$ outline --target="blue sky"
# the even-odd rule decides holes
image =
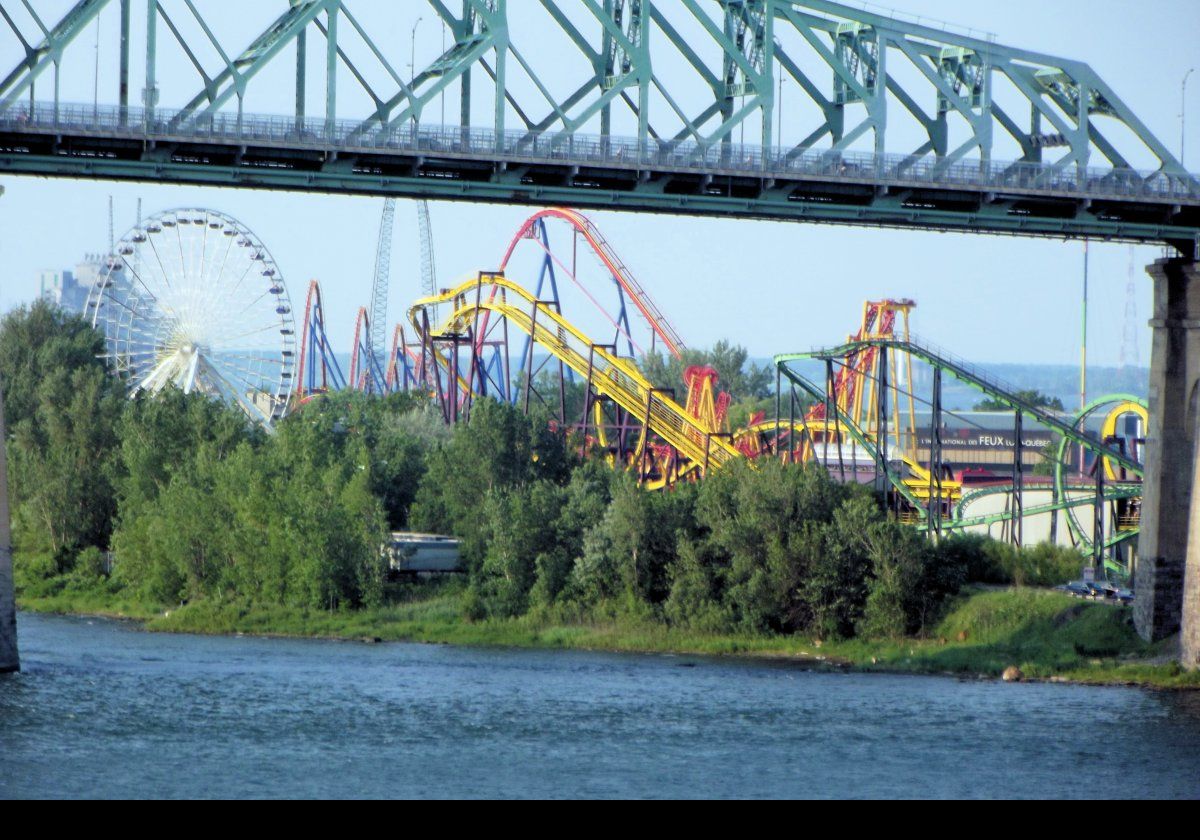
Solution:
[[[1082,244],[1056,241],[598,212],[590,215],[693,347],[728,337],[760,357],[835,342],[852,330],[864,299],[888,296],[915,298],[914,332],[975,361],[1071,364],[1078,360]],[[381,199],[3,177],[0,213],[0,308],[32,299],[40,269],[69,267],[84,254],[106,246],[108,196],[116,201],[118,237],[133,221],[140,196],[146,213],[177,206],[213,206],[244,221],[263,239],[280,265],[298,307],[309,277],[323,281],[334,343],[349,349],[355,311],[369,296]],[[984,5],[930,0],[889,0],[891,8],[993,32],[1002,43],[1089,62],[1174,153],[1180,142],[1180,81],[1189,67],[1200,66],[1200,4],[1189,0],[1149,0],[1135,5],[1114,0],[1018,0]],[[494,266],[530,208],[435,203],[433,215],[441,283]],[[1116,365],[1120,355],[1131,253],[1129,246],[1092,245],[1090,361]],[[420,287],[415,203],[403,201],[398,206],[390,316],[397,321]],[[406,65],[411,21],[422,15],[417,63],[441,52],[432,14],[424,3],[376,5],[365,12],[386,13],[396,66]],[[1143,366],[1149,358],[1150,283],[1141,270],[1161,249],[1140,247],[1132,255],[1137,277],[1139,352]],[[291,83],[265,76],[247,111],[285,113],[291,101]],[[1200,78],[1197,73],[1188,84],[1190,169],[1200,171]],[[64,98],[91,102],[91,67],[75,67],[64,79]],[[184,68],[166,58],[160,75],[165,93],[195,87]],[[110,66],[115,16],[108,13],[102,24],[101,64]],[[8,67],[17,59],[13,40],[0,32],[0,63]],[[64,3],[46,0],[47,17]],[[93,56],[87,35],[83,63]],[[262,5],[272,15],[280,3]]]

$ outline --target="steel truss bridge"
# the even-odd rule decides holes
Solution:
[[[1188,172],[1107,83],[1084,63],[1000,45],[988,37],[951,32],[821,0],[548,0],[520,5],[502,0],[427,1],[449,35],[444,52],[423,67],[416,62],[408,73],[387,27],[367,19],[379,10],[357,0],[278,0],[279,17],[252,22],[266,4],[238,5],[244,22],[230,23],[229,5],[172,0],[79,0],[57,21],[40,18],[31,2],[2,0],[0,9],[0,88],[0,172],[582,207],[1030,235],[1170,243],[1191,257],[1200,241],[1200,179]],[[117,78],[95,82],[113,97],[82,106],[60,100],[60,76],[73,65],[92,66],[92,47],[82,35],[107,8],[119,21]],[[158,73],[167,57],[195,69],[190,86],[185,72]],[[246,100],[269,102],[270,117],[247,112]],[[430,123],[448,99],[459,118]],[[324,108],[310,115],[309,102],[323,92]],[[1138,170],[1130,161],[1154,161],[1150,170]],[[347,99],[363,104],[347,115]],[[786,80],[791,98],[779,101]]]

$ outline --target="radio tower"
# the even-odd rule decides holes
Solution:
[[[426,199],[417,202],[419,228],[422,283],[422,292],[427,297],[432,297],[438,293],[437,273],[430,208]],[[424,373],[426,383],[433,382],[438,374],[436,363],[431,356],[427,361],[427,367]],[[434,305],[430,314],[436,324],[438,318],[438,309]]]
[[[386,337],[388,309],[387,305],[391,258],[395,199],[390,197],[385,199],[381,218],[369,315],[369,331],[368,342],[378,370],[387,369]],[[382,383],[374,383],[375,389],[382,389]]]
[[[431,219],[429,205],[426,200],[419,200],[418,205],[419,229],[420,235],[422,280],[423,286],[422,291],[425,296],[431,297],[437,294],[437,275]]]
[[[1129,257],[1123,337],[1120,358],[1120,368],[1123,373],[1128,367],[1140,368],[1140,357],[1138,335],[1138,322],[1136,300],[1136,258],[1134,245],[1129,245]]]

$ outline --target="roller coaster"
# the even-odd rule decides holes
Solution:
[[[957,531],[1001,529],[1000,537],[1022,545],[1026,524],[1039,517],[1049,518],[1049,540],[1066,539],[1118,574],[1126,574],[1138,529],[1147,405],[1138,398],[1120,395],[1096,401],[1072,418],[1033,403],[1015,388],[909,333],[912,300],[884,300],[865,303],[860,328],[839,346],[776,356],[775,417],[758,412],[741,429],[728,428],[729,399],[712,367],[694,366],[684,370],[685,395],[651,381],[637,359],[660,350],[682,361],[686,346],[678,331],[591,221],[576,211],[554,208],[536,212],[519,228],[494,271],[485,271],[412,303],[406,324],[396,325],[386,360],[371,353],[369,311],[359,309],[348,376],[344,376],[325,333],[325,316],[317,283],[310,284],[294,405],[301,406],[317,395],[344,388],[375,394],[414,390],[429,395],[449,424],[467,421],[478,399],[490,398],[549,413],[553,427],[574,436],[582,452],[596,454],[634,473],[645,486],[658,489],[697,479],[734,461],[773,457],[795,463],[820,463],[836,480],[874,485],[898,518],[937,537]],[[942,382],[948,376],[1012,411],[1013,427],[1003,440],[1012,453],[1011,472],[1003,475],[954,468],[943,442],[948,420],[970,425],[971,419],[944,408]],[[1029,452],[1024,431],[1031,423],[1053,434],[1058,443],[1052,458]],[[1025,475],[1030,459],[1049,465],[1052,476]],[[917,391],[917,377],[929,384],[924,396]],[[918,424],[918,406],[929,422]],[[811,371],[824,368],[823,383]]]
[[[938,348],[907,335],[874,335],[861,333],[840,346],[774,358],[781,379],[787,381],[794,402],[798,393],[814,401],[809,417],[823,419],[825,428],[845,427],[851,441],[848,459],[844,437],[834,436],[836,457],[825,446],[824,464],[845,479],[847,459],[856,481],[865,473],[887,497],[899,518],[938,534],[1005,524],[1012,542],[1022,544],[1024,522],[1039,515],[1051,517],[1050,538],[1054,541],[1060,516],[1065,519],[1072,543],[1108,564],[1113,571],[1125,574],[1138,531],[1147,409],[1144,399],[1118,394],[1094,401],[1072,419],[1033,403],[1013,387]],[[964,417],[943,409],[942,382],[947,374],[1013,412],[1013,428],[1006,442],[1012,453],[1011,476],[990,476],[969,486],[946,460],[942,440],[947,416]],[[1051,480],[1032,485],[1025,473],[1025,424],[1031,419],[1058,438]],[[931,382],[929,399],[920,399],[911,386],[914,359],[928,368]],[[919,452],[913,404],[920,402],[929,408],[929,439]],[[795,369],[796,362],[824,362],[827,372],[825,387],[817,384]],[[1005,500],[1004,510],[972,514],[972,508],[997,495]],[[908,403],[908,423],[888,429],[902,402]],[[1029,494],[1051,495],[1049,501],[1031,506],[1024,502]],[[1088,427],[1095,416],[1103,417],[1098,434]],[[1080,510],[1090,508],[1091,522],[1081,521]],[[899,368],[909,371],[907,380],[896,375]]]

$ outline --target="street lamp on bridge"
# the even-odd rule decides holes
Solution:
[[[412,110],[411,122],[415,132],[417,121],[417,114],[415,108],[415,83],[416,79],[415,68],[415,38],[418,27],[424,18],[418,17],[414,23],[411,31],[410,48],[410,106]]]
[[[1185,145],[1186,141],[1186,89],[1188,80],[1191,74],[1195,72],[1195,68],[1190,68],[1184,76],[1181,85],[1181,132],[1180,163],[1182,168],[1186,171]]]

